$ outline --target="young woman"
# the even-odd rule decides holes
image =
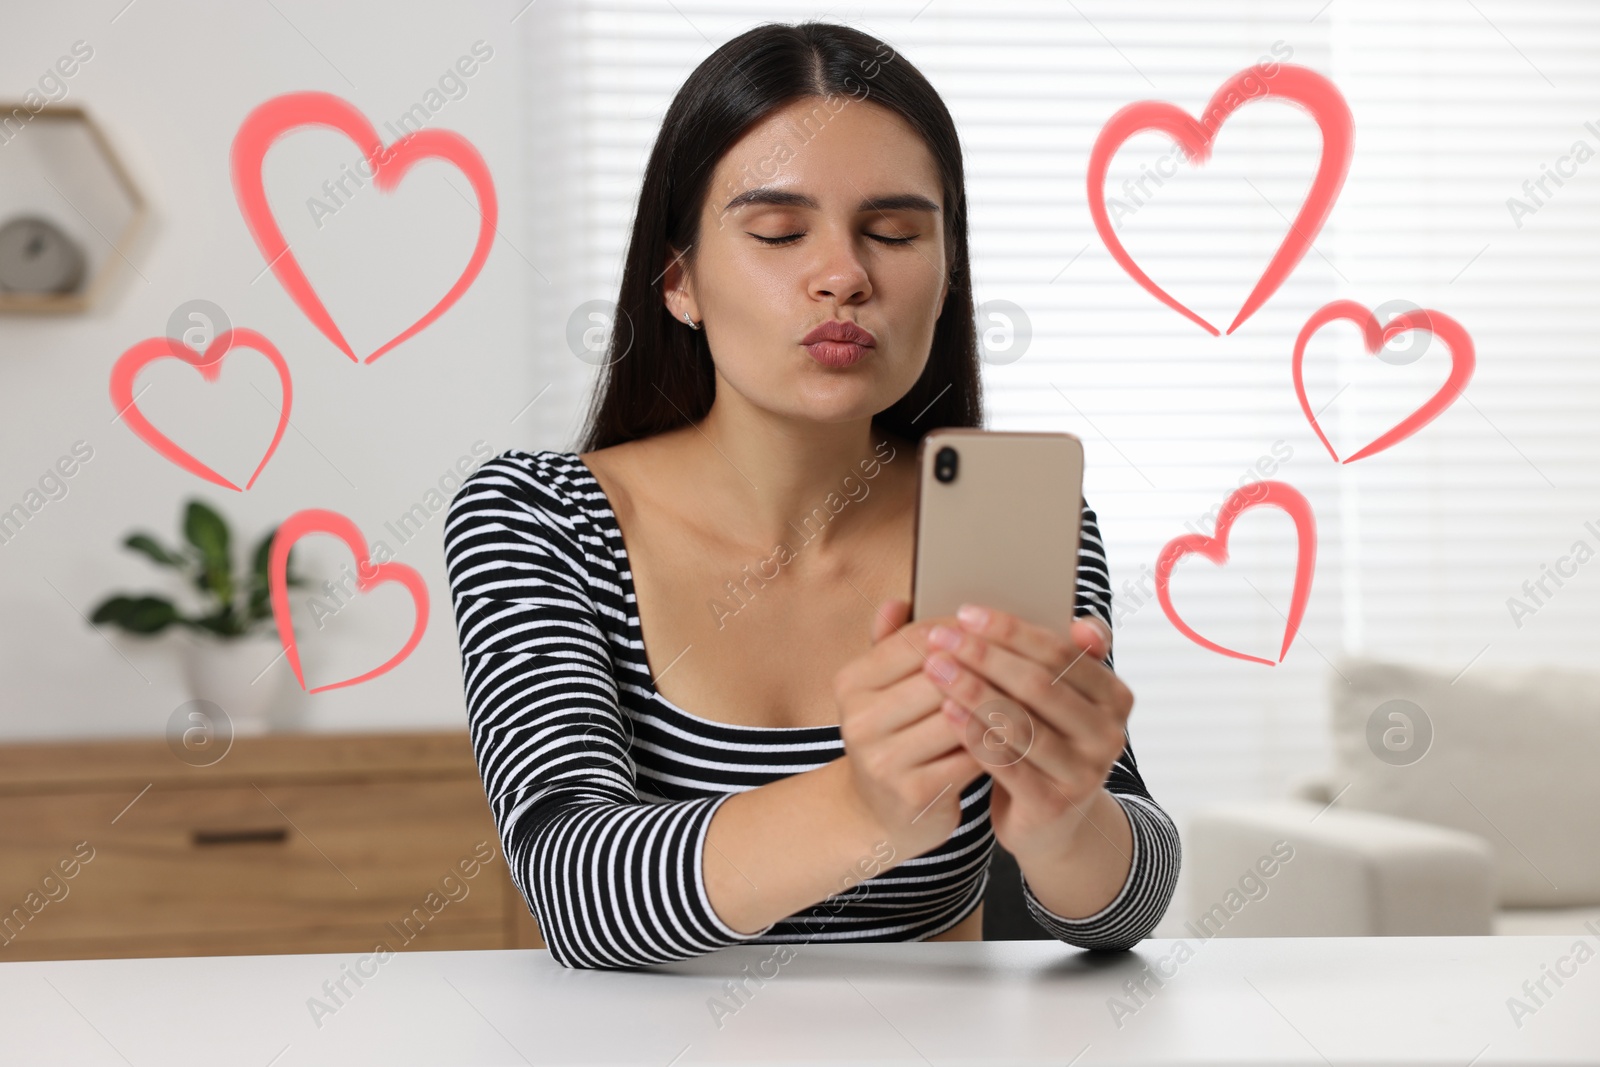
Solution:
[[[1052,936],[1084,948],[1123,949],[1146,937],[1169,904],[1181,859],[1176,828],[1142,783],[1124,727],[1134,698],[1112,669],[1109,580],[1094,512],[1084,503],[1076,623],[1061,635],[995,611],[908,623],[917,440],[933,427],[982,425],[961,151],[951,116],[924,76],[880,41],[842,25],[762,25],[726,43],[696,69],[673,100],[646,168],[608,354],[579,452],[507,450],[474,472],[452,500],[445,537],[472,741],[508,862],[555,959],[568,967],[626,967],[683,959],[737,943],[981,939],[991,857],[1005,856],[1022,875],[1015,902]]]

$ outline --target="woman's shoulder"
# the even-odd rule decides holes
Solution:
[[[490,572],[502,561],[559,560],[570,575],[583,581],[614,581],[615,565],[610,548],[615,538],[597,481],[577,454],[553,450],[508,449],[488,459],[466,476],[449,505],[444,534],[444,549],[448,570],[462,581],[488,563]]]
[[[595,483],[593,477],[576,453],[551,450],[528,450],[512,448],[504,451],[485,461],[466,477],[451,501],[452,511],[467,510],[475,504],[515,503],[540,508],[562,514],[572,514],[580,510]]]
[[[531,536],[559,534],[565,539],[583,541],[604,540],[605,516],[609,514],[604,495],[590,470],[576,453],[553,450],[526,450],[512,448],[491,457],[467,475],[449,503],[446,538],[474,529],[505,529],[508,525]]]

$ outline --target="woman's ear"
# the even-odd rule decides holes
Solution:
[[[669,314],[682,321],[685,311],[697,322],[701,319],[695,304],[692,281],[683,260],[683,254],[668,247],[669,258],[663,270],[664,280],[663,284],[664,302]]]

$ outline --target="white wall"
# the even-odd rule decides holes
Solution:
[[[51,465],[81,440],[94,454],[0,551],[0,735],[12,738],[161,733],[173,709],[188,699],[173,656],[184,633],[142,639],[86,623],[93,606],[112,592],[179,592],[172,576],[119,545],[136,528],[177,545],[182,501],[196,494],[221,510],[234,527],[239,559],[264,531],[303,507],[340,511],[425,577],[432,601],[428,631],[408,661],[367,683],[307,696],[290,679],[284,690],[306,729],[380,729],[463,724],[459,658],[442,558],[442,508],[404,544],[383,527],[427,497],[459,458],[472,465],[509,447],[567,447],[570,389],[553,389],[511,422],[548,381],[585,378],[558,349],[564,318],[548,310],[560,251],[539,241],[527,205],[527,131],[539,108],[528,92],[551,71],[530,72],[524,35],[539,33],[540,11],[511,3],[211,4],[190,0],[112,1],[90,5],[41,5],[13,13],[0,40],[0,96],[18,100],[78,40],[92,48],[60,102],[84,106],[98,120],[151,203],[149,226],[104,304],[88,314],[0,317],[0,510],[26,500]],[[353,363],[309,323],[264,264],[235,204],[228,159],[235,130],[254,106],[283,92],[334,92],[367,113],[387,143],[397,135],[386,127],[415,103],[442,103],[426,125],[463,134],[484,155],[500,194],[499,232],[482,273],[466,294],[433,325],[368,366]],[[366,186],[317,228],[304,201],[360,154],[341,134],[316,129],[289,134],[267,154],[266,189],[293,250],[361,357],[442,296],[466,261],[479,224],[465,179],[442,162],[420,163],[392,196]],[[174,308],[200,297],[276,343],[293,372],[291,427],[254,486],[242,494],[208,483],[165,460],[114,417],[108,386],[113,361],[134,342],[164,334]],[[139,409],[179,443],[242,485],[276,427],[277,380],[265,358],[244,351],[229,355],[215,384],[171,359],[140,375]],[[318,631],[298,593],[295,609],[309,687],[358,674],[389,657],[410,631],[411,607],[398,585],[362,597]],[[351,558],[331,536],[304,540],[302,568],[333,578]],[[425,96],[477,41],[481,61],[456,98]],[[0,150],[0,168],[25,140],[27,128]],[[56,204],[64,223],[82,227],[72,207]],[[0,219],[16,209],[0,191]],[[281,658],[268,675],[291,674]]]

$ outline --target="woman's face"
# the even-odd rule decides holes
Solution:
[[[728,388],[759,409],[794,418],[826,422],[871,418],[907,393],[924,368],[947,288],[942,189],[933,157],[919,136],[894,111],[851,96],[805,98],[779,110],[754,127],[723,156],[713,174],[699,228],[698,254],[691,272],[674,258],[666,276],[668,307],[680,321],[685,310],[704,327],[718,375],[719,404]],[[803,342],[815,327],[830,320],[846,320],[869,331],[874,341],[851,363],[852,350],[838,345],[809,348]]]

